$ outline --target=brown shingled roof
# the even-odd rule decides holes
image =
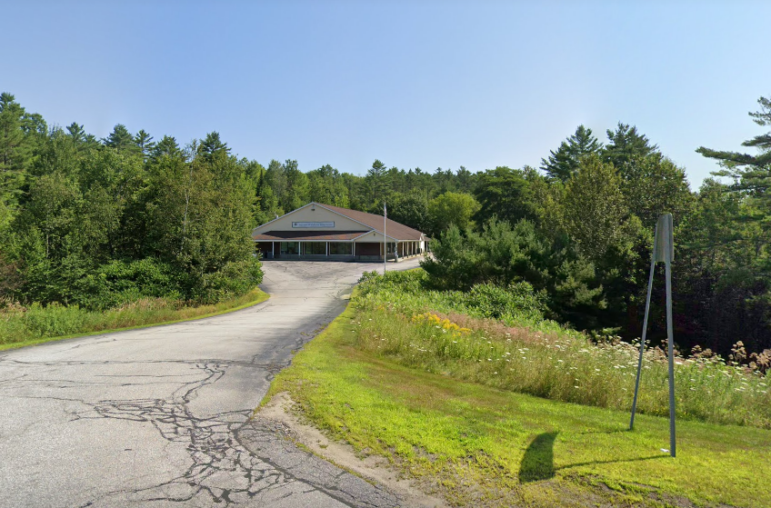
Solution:
[[[340,214],[360,223],[372,228],[382,234],[383,230],[383,216],[338,207],[321,203],[317,203],[318,205]],[[386,229],[387,236],[398,240],[420,240],[423,236],[421,232],[387,218]]]

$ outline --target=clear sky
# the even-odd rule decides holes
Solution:
[[[144,128],[158,140],[166,133],[185,143],[216,129],[236,154],[267,164],[272,159],[296,159],[305,172],[328,163],[342,171],[363,174],[376,157],[389,166],[430,170],[463,166],[474,171],[501,166],[536,165],[582,122],[604,141],[606,131],[619,121],[635,125],[677,163],[685,167],[695,187],[717,167],[693,151],[701,145],[718,149],[740,149],[740,142],[764,131],[747,116],[760,96],[771,96],[771,1],[466,1],[168,1],[0,1],[0,48],[0,91],[10,91],[28,111],[41,113],[49,123],[65,126],[76,120],[97,137],[105,137],[116,123],[123,123],[133,132]]]

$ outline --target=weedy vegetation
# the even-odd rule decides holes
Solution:
[[[102,311],[85,309],[75,305],[67,306],[55,303],[44,305],[36,303],[26,308],[16,303],[6,301],[0,308],[0,350],[38,343],[73,336],[111,331],[196,319],[233,311],[265,301],[269,295],[256,288],[242,296],[225,300],[216,304],[204,305],[196,305],[189,302],[159,298],[143,298],[117,307]]]
[[[407,272],[391,272],[384,277],[371,273],[363,278],[355,304],[360,313],[355,329],[356,347],[414,368],[492,387],[560,401],[630,411],[639,355],[639,342],[630,344],[613,337],[591,336],[565,328],[541,317],[542,304],[528,283],[522,283],[505,288],[486,285],[475,286],[469,293],[454,291],[433,291],[424,289],[425,274],[421,269]],[[677,414],[679,418],[697,419],[714,423],[771,428],[771,391],[767,377],[761,372],[701,351],[697,348],[694,355],[676,358],[675,378]],[[657,346],[645,350],[638,408],[641,413],[668,416],[668,373],[665,352]]]

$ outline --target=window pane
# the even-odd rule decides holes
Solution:
[[[299,254],[299,242],[280,242],[280,253],[283,255],[295,255]]]
[[[353,244],[348,242],[332,242],[329,244],[330,250],[330,255],[353,255]]]
[[[303,253],[306,255],[326,255],[326,242],[303,242]]]

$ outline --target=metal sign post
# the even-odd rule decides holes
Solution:
[[[633,402],[630,424],[630,430],[633,430],[641,376],[643,356],[646,341],[652,289],[655,267],[658,262],[663,262],[665,266],[666,310],[668,345],[669,383],[670,442],[670,456],[676,457],[675,405],[674,382],[674,353],[671,282],[671,263],[674,258],[673,229],[673,219],[671,213],[660,216],[656,226],[647,295],[643,328]]]

